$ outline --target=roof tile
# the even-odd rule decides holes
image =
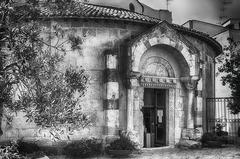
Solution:
[[[143,22],[152,23],[156,23],[161,21],[161,20],[156,18],[150,17],[146,15],[141,14],[118,8],[109,7],[83,3],[84,2],[74,2],[74,3],[70,5],[66,5],[65,9],[60,12],[59,11],[56,4],[55,3],[47,4],[49,5],[44,5],[40,7],[42,17],[43,16],[51,17],[56,16],[66,16],[85,17],[93,18],[95,17],[112,18],[118,20],[122,19],[125,20],[134,20],[134,21],[138,20]]]
[[[67,17],[69,16],[79,18],[77,17],[90,18],[95,18],[99,17],[109,19],[124,20],[148,23],[152,24],[156,24],[161,22],[161,20],[156,18],[150,17],[146,15],[141,14],[123,9],[97,5],[89,4],[81,2],[74,2],[74,3],[70,5],[66,5],[64,10],[59,11],[56,4],[52,3],[47,5],[43,5],[39,8],[41,12],[41,16],[46,17],[52,17],[52,18],[61,16],[63,17]],[[216,42],[213,38],[209,37],[208,35],[198,31],[191,29],[175,24],[170,24],[177,30],[182,31],[194,34],[194,35],[201,36],[207,39],[212,43],[216,44],[220,48],[221,48],[220,44]]]

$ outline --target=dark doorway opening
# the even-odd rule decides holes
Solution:
[[[142,110],[143,111],[144,125],[144,147],[157,147],[166,146],[166,96],[167,89],[155,89],[145,88],[144,91],[144,106]]]

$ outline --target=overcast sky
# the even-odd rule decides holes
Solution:
[[[219,24],[220,22],[225,20],[231,17],[234,18],[240,18],[240,0],[170,0],[168,8],[172,12],[173,16],[173,22],[178,24],[182,24],[188,20],[194,19],[201,20],[212,23]],[[150,6],[155,9],[167,9],[166,0],[138,0],[141,2]],[[220,19],[221,16],[224,16],[224,19]]]

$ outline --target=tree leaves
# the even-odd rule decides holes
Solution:
[[[234,101],[233,103],[229,103],[228,106],[233,114],[236,114],[240,112],[240,42],[235,42],[231,39],[228,39],[230,44],[229,47],[228,47],[224,50],[227,51],[221,60],[222,64],[220,68],[219,66],[219,72],[225,73],[227,75],[222,76],[222,84],[224,85],[229,84],[229,86],[232,92],[232,96],[234,97]]]
[[[87,88],[88,77],[85,71],[82,67],[70,66],[63,68],[59,67],[64,63],[64,59],[68,51],[65,50],[67,44],[71,44],[74,50],[80,42],[80,38],[72,36],[67,36],[65,30],[63,29],[57,24],[52,27],[50,32],[47,33],[51,39],[44,39],[41,35],[44,28],[40,21],[36,20],[39,14],[39,6],[38,1],[27,1],[24,6],[19,6],[7,1],[1,2],[0,15],[5,18],[1,20],[1,34],[4,36],[0,38],[0,42],[4,41],[4,45],[1,43],[0,62],[0,98],[1,100],[0,107],[4,106],[4,107],[13,111],[13,112],[22,111],[26,113],[27,120],[35,123],[42,128],[51,128],[51,133],[59,139],[60,137],[52,131],[57,130],[64,125],[69,125],[72,130],[79,128],[83,128],[87,126],[91,123],[91,117],[88,115],[82,112],[79,101],[84,94]],[[65,37],[69,38],[61,43],[59,42]],[[17,94],[17,99],[11,98]],[[7,46],[8,47],[3,49],[3,46]],[[67,3],[71,4],[71,0]]]

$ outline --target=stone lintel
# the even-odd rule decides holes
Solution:
[[[104,83],[109,82],[117,82],[118,80],[118,71],[115,69],[105,69],[104,72],[104,81],[103,79]]]
[[[103,109],[106,110],[115,110],[119,109],[119,99],[114,100],[112,99],[107,99],[103,101]]]
[[[145,83],[141,82],[141,86],[148,88],[169,88],[167,89],[171,88],[175,88],[176,86],[176,84],[166,83],[146,83],[148,82]]]
[[[175,78],[170,78],[156,77],[146,76],[142,76],[140,80],[140,85],[144,87],[153,88],[176,88],[177,79]]]

